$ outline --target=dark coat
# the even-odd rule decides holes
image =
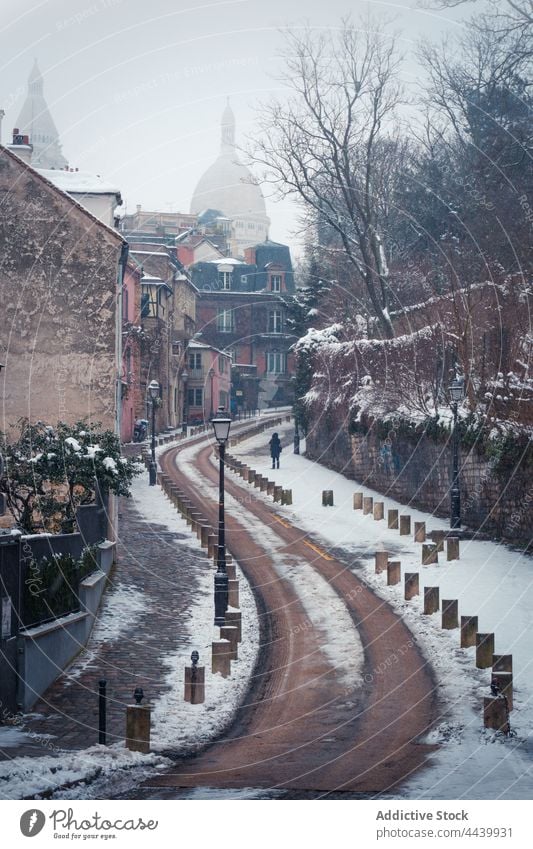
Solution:
[[[277,433],[274,433],[269,443],[270,449],[270,454],[272,458],[278,459],[281,453],[282,449],[281,443]]]

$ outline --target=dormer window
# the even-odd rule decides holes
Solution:
[[[219,273],[219,279],[222,290],[231,290],[232,280],[232,271],[223,271]]]
[[[270,276],[270,285],[271,291],[277,293],[281,292],[282,277],[278,274],[274,274]]]

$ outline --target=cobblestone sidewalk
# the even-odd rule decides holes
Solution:
[[[117,563],[112,573],[99,613],[99,621],[109,623],[107,639],[96,626],[86,648],[34,706],[33,711],[18,727],[29,735],[21,745],[0,749],[0,761],[22,756],[40,757],[57,753],[62,749],[83,749],[98,743],[98,683],[101,678],[107,679],[108,708],[107,713],[107,743],[124,740],[126,704],[132,704],[134,688],[141,686],[148,700],[154,700],[166,690],[165,677],[168,671],[163,662],[164,656],[187,644],[188,639],[184,623],[198,584],[198,568],[206,568],[206,562],[198,548],[186,543],[186,524],[183,523],[184,534],[171,532],[165,527],[146,522],[130,500],[122,499],[119,514],[120,539],[117,549]]]

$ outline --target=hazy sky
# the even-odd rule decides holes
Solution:
[[[337,26],[341,17],[351,11],[354,16],[369,8],[379,14],[394,15],[407,57],[404,70],[405,81],[411,84],[419,73],[412,55],[419,37],[439,38],[444,31],[456,32],[465,13],[462,9],[443,12],[427,11],[417,6],[417,0],[363,3],[358,0],[217,0],[40,0],[0,0],[0,108],[6,109],[2,141],[8,140],[25,97],[27,76],[36,57],[45,78],[45,96],[60,133],[64,153],[71,166],[97,173],[117,183],[131,212],[139,202],[145,208],[188,211],[194,185],[219,152],[220,116],[228,95],[237,119],[237,136],[240,143],[253,126],[254,106],[271,94],[282,93],[272,76],[278,63],[276,53],[283,40],[278,29],[308,21],[316,27]],[[295,220],[295,209],[291,204],[267,202],[272,238],[290,242]]]

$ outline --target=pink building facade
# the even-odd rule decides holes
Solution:
[[[183,377],[186,382],[186,408],[185,419],[188,425],[194,425],[209,421],[216,413],[219,407],[223,407],[228,413],[230,409],[231,366],[231,356],[213,347],[197,341],[191,341],[187,347],[186,368],[186,373]]]

